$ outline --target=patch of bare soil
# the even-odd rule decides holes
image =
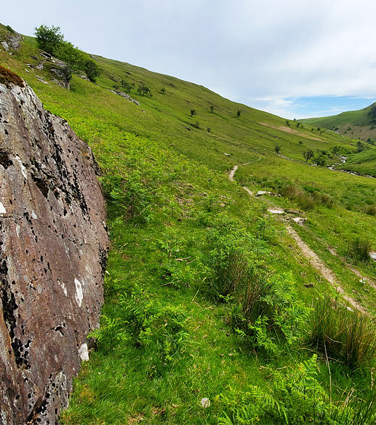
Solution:
[[[258,123],[264,126],[282,131],[288,133],[298,135],[304,138],[322,142],[324,141],[321,138],[313,136],[308,135],[299,131],[286,126],[273,126],[273,125],[261,122]]]

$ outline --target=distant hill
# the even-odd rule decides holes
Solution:
[[[376,142],[376,103],[373,104],[363,109],[359,110],[346,112],[337,115],[326,117],[303,119],[302,122],[314,125],[318,127],[332,130],[349,137],[355,138],[375,144]]]

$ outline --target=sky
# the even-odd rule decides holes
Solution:
[[[344,111],[360,109],[376,101],[376,2],[371,0],[124,0],[17,0],[16,4],[8,1],[1,5],[0,22],[25,35],[33,35],[34,29],[42,24],[58,26],[66,39],[84,51],[129,63],[205,86],[227,98],[289,119],[333,115]]]

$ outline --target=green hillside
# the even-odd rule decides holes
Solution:
[[[332,130],[348,137],[355,138],[375,144],[376,140],[376,104],[373,104],[361,110],[345,112],[337,115],[327,117],[313,118],[302,120],[302,122],[323,128]]]
[[[376,149],[371,145],[359,152],[358,141],[305,123],[289,121],[226,99],[201,86],[99,56],[91,56],[101,72],[94,83],[73,72],[69,90],[60,86],[52,69],[56,65],[41,55],[34,38],[25,37],[19,49],[0,50],[0,64],[22,76],[40,97],[46,109],[66,119],[78,136],[89,143],[102,170],[101,180],[106,198],[111,246],[105,284],[105,302],[102,312],[101,329],[94,333],[97,347],[77,377],[69,408],[61,417],[62,424],[281,424],[372,424],[376,421],[374,375],[376,347],[373,319],[376,312],[376,266],[367,253],[375,251],[376,179],[329,169],[342,167],[371,168],[364,174],[376,174],[372,170]],[[0,42],[13,35],[10,30],[0,25]],[[232,182],[228,172],[238,165]],[[268,209],[283,211],[283,215],[270,213]],[[271,192],[262,196],[254,195],[259,191]],[[347,164],[337,165],[345,155]]]

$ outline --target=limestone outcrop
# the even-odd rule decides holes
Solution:
[[[108,248],[108,241],[105,222],[105,206],[101,190],[96,177],[98,170],[90,148],[74,134],[66,121],[47,112],[30,87],[14,74],[0,67],[0,424],[13,425],[30,423],[54,424],[62,408],[66,406],[73,376],[79,371],[80,362],[88,358],[88,333],[98,327],[100,310],[103,299],[103,280]]]

